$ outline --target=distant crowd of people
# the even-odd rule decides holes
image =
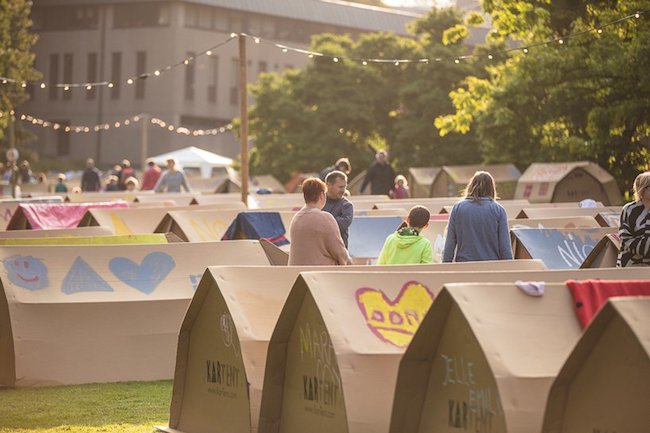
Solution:
[[[96,167],[94,160],[90,157],[86,162],[86,167],[82,174],[80,188],[81,192],[114,191],[126,191],[149,190],[172,193],[185,191],[190,193],[190,188],[184,173],[176,168],[178,164],[175,158],[170,158],[166,161],[167,165],[167,170],[163,172],[152,159],[146,161],[146,168],[142,176],[142,182],[137,177],[135,171],[128,160],[124,159],[121,164],[115,165],[104,178],[102,174]]]

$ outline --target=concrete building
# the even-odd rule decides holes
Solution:
[[[369,31],[386,31],[407,36],[406,24],[420,16],[415,13],[328,0],[210,0],[176,1],[150,0],[34,0],[33,13],[34,30],[40,37],[35,47],[36,67],[43,75],[43,84],[29,85],[31,100],[19,108],[19,112],[60,124],[59,128],[31,126],[38,138],[33,145],[41,154],[69,160],[82,160],[93,156],[103,167],[127,158],[140,165],[143,125],[147,125],[147,154],[152,155],[192,145],[230,157],[236,157],[239,151],[238,141],[229,131],[216,135],[195,137],[169,131],[169,125],[194,129],[208,129],[223,126],[239,115],[238,86],[238,44],[236,38],[216,49],[209,55],[201,55],[184,66],[184,61],[228,39],[231,32],[243,32],[292,47],[308,49],[311,35],[325,32],[357,34]],[[310,60],[305,54],[282,50],[276,46],[247,40],[247,66],[249,83],[261,72],[304,67]],[[123,121],[141,113],[166,121],[165,129],[148,121],[125,125]],[[111,128],[98,132],[66,132],[66,126],[93,126],[106,123]],[[110,82],[111,86],[61,88],[55,84]],[[137,78],[161,69],[161,75]],[[180,66],[164,71],[165,67],[179,62]]]

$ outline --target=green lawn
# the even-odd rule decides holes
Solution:
[[[0,389],[0,433],[56,433],[60,432],[77,433],[149,433],[155,431],[154,425],[167,425],[172,387],[171,381],[140,382],[18,389]]]

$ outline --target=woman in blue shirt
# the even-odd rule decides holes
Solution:
[[[190,192],[190,190],[184,173],[180,170],[176,170],[177,161],[174,157],[167,160],[168,170],[160,177],[154,189],[157,192],[180,193],[182,187],[185,191]]]
[[[465,189],[464,198],[453,206],[449,218],[443,256],[443,262],[453,262],[496,260],[513,259],[507,216],[505,209],[495,201],[496,197],[496,188],[494,180],[490,173],[483,171],[478,171],[474,175]]]

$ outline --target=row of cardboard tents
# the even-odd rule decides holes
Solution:
[[[613,294],[647,293],[650,273],[647,269],[578,269],[595,246],[606,240],[604,250],[616,255],[615,228],[615,208],[580,209],[576,204],[535,208],[523,202],[503,202],[511,219],[515,251],[551,251],[540,260],[400,266],[306,267],[277,266],[287,255],[263,240],[219,241],[241,214],[269,214],[286,224],[302,197],[285,195],[258,204],[262,212],[244,211],[234,196],[223,195],[221,203],[170,208],[147,206],[94,207],[92,202],[72,204],[18,204],[8,225],[25,220],[22,229],[0,233],[0,239],[33,245],[0,245],[0,386],[26,386],[175,378],[169,425],[161,429],[171,432],[290,431],[366,432],[451,431],[569,432],[583,430],[640,431],[650,423],[646,412],[650,386],[649,302],[640,297],[610,302],[583,334],[581,322],[586,305],[601,302]],[[412,203],[352,196],[358,212],[351,229],[351,252],[355,238],[358,259],[372,259],[382,229],[393,231]],[[445,212],[451,203],[433,199],[419,201],[436,210],[428,236],[444,236]],[[543,296],[529,296],[515,281],[544,282]],[[76,227],[37,230],[32,225],[59,219]],[[60,245],[75,242],[70,236],[100,243],[121,237],[116,245]],[[64,210],[83,208],[84,215],[66,220]],[[588,266],[612,266],[602,255]],[[576,280],[583,290],[572,290],[567,280]],[[604,287],[591,287],[590,279],[599,279]],[[167,196],[164,201],[180,201],[181,197]],[[554,216],[539,217],[544,209]],[[90,225],[76,228],[82,219]]]

